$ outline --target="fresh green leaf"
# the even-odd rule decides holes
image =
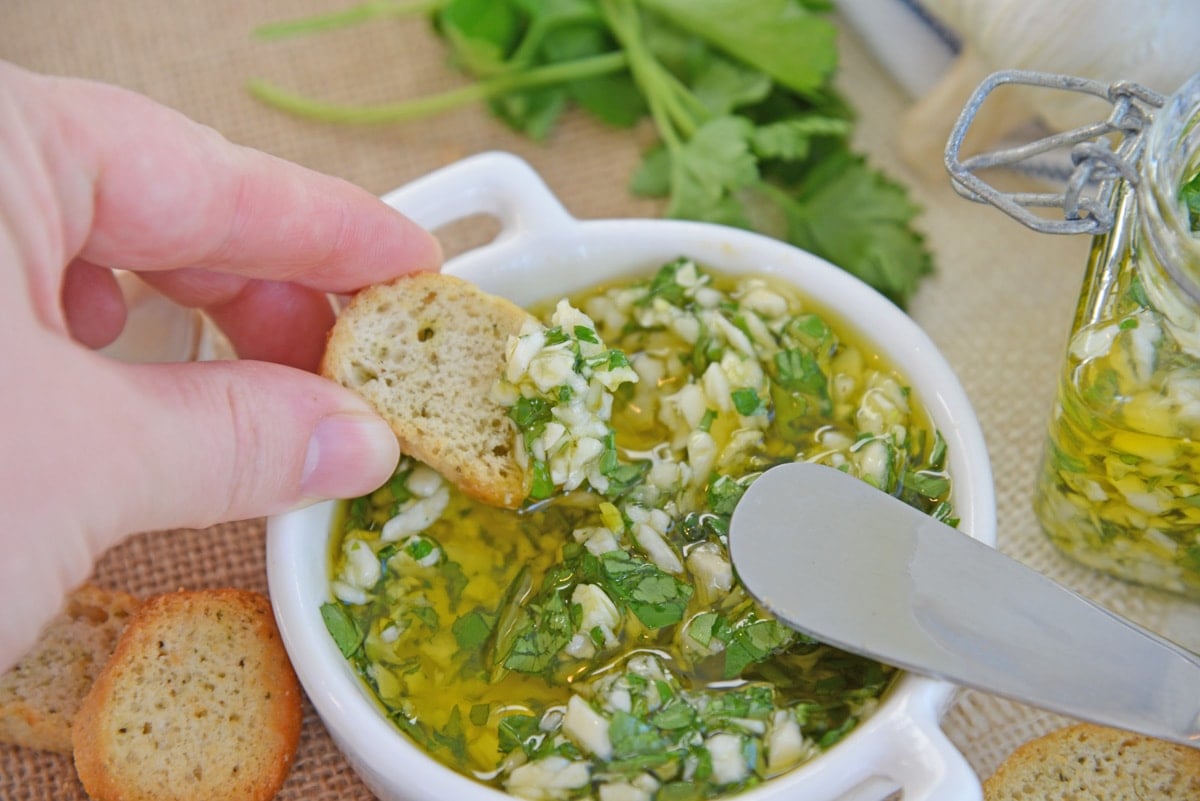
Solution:
[[[550,403],[541,398],[534,398],[520,397],[509,410],[508,415],[523,433],[530,433],[534,436],[540,435],[545,425],[553,419]]]
[[[722,57],[711,57],[699,72],[692,87],[696,96],[714,116],[727,115],[741,107],[762,101],[771,92],[772,84],[770,77],[758,71]]]
[[[503,659],[504,667],[522,673],[540,673],[552,665],[560,652],[570,641],[575,631],[569,606],[559,592],[553,592],[541,603],[532,603],[521,611],[512,645]]]
[[[660,709],[651,717],[650,721],[653,725],[662,730],[669,730],[684,729],[692,726],[696,718],[696,712],[687,702],[677,702],[666,705]]]
[[[642,5],[661,14],[681,28],[699,36],[738,59],[757,68],[784,86],[802,94],[816,92],[829,78],[837,65],[836,28],[829,20],[812,13],[802,5],[792,0],[640,0]]]
[[[475,610],[455,620],[451,627],[459,648],[463,651],[475,651],[483,647],[492,632],[492,623],[481,610]]]
[[[799,161],[807,158],[810,152],[811,140],[815,137],[833,137],[843,139],[849,135],[851,127],[847,120],[815,116],[793,117],[756,127],[752,135],[751,141],[754,152],[763,158],[771,158],[792,161]]]
[[[726,644],[723,677],[727,679],[736,677],[750,664],[761,661],[790,644],[793,639],[793,632],[773,619],[758,619],[747,624],[734,627]]]
[[[687,635],[701,646],[708,647],[714,639],[724,643],[727,638],[728,624],[722,616],[716,612],[708,611],[695,616],[689,623],[687,627]]]
[[[646,197],[666,197],[671,191],[671,156],[665,147],[658,145],[647,152],[630,180],[629,189],[633,195]]]
[[[454,705],[445,725],[441,729],[431,732],[431,738],[433,746],[445,748],[452,753],[455,758],[460,760],[464,758],[466,753],[466,735],[462,715],[458,705]]]
[[[861,157],[843,153],[824,161],[811,172],[795,198],[781,199],[789,224],[788,238],[793,244],[822,256],[861,278],[902,306],[915,290],[919,278],[932,271],[932,259],[921,237],[909,227],[918,211],[901,187],[868,167]]]
[[[687,262],[682,259],[678,259],[662,266],[651,279],[646,292],[636,303],[640,306],[647,306],[656,299],[661,299],[675,306],[682,307],[686,301],[686,290],[677,280],[678,272]]]
[[[751,388],[741,388],[731,392],[731,398],[735,408],[740,415],[747,416],[751,416],[763,413],[766,409],[765,405],[755,389]]]
[[[716,480],[710,483],[706,491],[706,499],[709,509],[717,515],[730,515],[746,490],[746,485],[728,476],[719,476]]]
[[[502,752],[507,753],[519,748],[531,754],[535,746],[534,741],[543,736],[540,727],[540,720],[537,716],[518,714],[510,714],[504,716],[498,725],[499,748]]]
[[[531,89],[512,93],[494,99],[489,103],[493,113],[506,122],[515,130],[526,135],[535,141],[544,141],[568,106],[568,95],[565,89],[557,87]]]
[[[503,661],[511,650],[521,624],[523,606],[532,591],[532,576],[530,568],[526,565],[520,568],[508,586],[498,607],[496,624],[493,629],[489,661],[493,670],[493,682],[503,673]]]
[[[614,601],[625,606],[648,628],[659,628],[680,622],[683,618],[689,600],[693,593],[693,588],[663,571],[651,562],[624,551],[617,550],[603,553],[597,558],[601,572],[602,586]]]
[[[555,490],[549,467],[545,461],[536,458],[532,463],[532,482],[529,497],[535,500],[540,500],[551,497]]]
[[[438,15],[439,30],[451,45],[455,60],[465,69],[479,76],[488,76],[502,72],[507,68],[506,60],[518,42],[522,21],[516,10],[510,3],[494,0],[452,0]]]
[[[667,212],[671,217],[709,221],[744,226],[745,216],[736,197],[737,193],[758,180],[758,169],[748,141],[754,126],[743,117],[725,116],[703,123],[690,140],[672,153],[671,180],[671,197]]]
[[[481,727],[486,725],[490,716],[491,707],[489,703],[478,703],[472,705],[469,714],[469,719],[474,726]]]
[[[327,629],[343,656],[348,659],[358,652],[362,645],[364,634],[353,619],[339,603],[327,602],[320,607],[320,613]]]
[[[430,555],[435,550],[436,546],[433,541],[425,537],[414,537],[404,548],[407,555],[415,561],[419,561]]]
[[[654,725],[624,711],[618,710],[613,713],[609,723],[609,738],[613,747],[613,758],[624,759],[635,756],[654,753],[663,749],[665,740]]]
[[[449,45],[453,61],[478,81],[440,94],[372,107],[339,106],[298,96],[259,80],[250,83],[253,94],[282,109],[320,119],[358,123],[409,120],[484,100],[508,125],[532,138],[545,140],[571,104],[578,104],[608,124],[627,126],[648,115],[663,146],[649,149],[629,185],[633,194],[668,198],[667,216],[721,223],[757,230],[786,240],[838,264],[903,306],[933,263],[912,223],[917,211],[902,189],[850,153],[851,110],[830,83],[838,56],[829,0],[527,0],[429,0],[436,13],[436,28]],[[279,29],[285,32],[315,30],[370,18],[420,13],[423,2],[369,0],[350,12]],[[1183,187],[1184,203],[1200,204],[1200,178]],[[697,341],[697,362],[702,368],[709,352]]]

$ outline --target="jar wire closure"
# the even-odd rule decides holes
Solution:
[[[949,137],[945,151],[945,164],[957,193],[972,201],[990,204],[1037,232],[1056,234],[1102,234],[1111,229],[1115,220],[1110,201],[1119,181],[1135,187],[1139,181],[1138,164],[1145,146],[1145,134],[1156,113],[1166,102],[1165,96],[1135,82],[1121,81],[1109,84],[1085,78],[1035,71],[1007,70],[994,73],[982,82],[967,101]],[[1112,110],[1106,119],[1021,144],[967,157],[961,155],[963,142],[982,105],[994,91],[1010,84],[1089,94],[1112,104]],[[1073,169],[1061,192],[1002,192],[977,174],[991,168],[1011,168],[1045,154],[1069,149]],[[1061,218],[1040,215],[1031,208],[1062,209]],[[1114,134],[1120,138],[1114,146],[1111,140]]]

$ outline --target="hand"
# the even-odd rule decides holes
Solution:
[[[0,429],[0,609],[0,670],[16,660],[59,607],[64,593],[87,577],[97,556],[129,532],[196,526],[281,512],[319,499],[364,494],[385,481],[398,460],[397,443],[384,422],[351,393],[313,374],[333,317],[326,292],[345,293],[414,269],[438,269],[441,254],[434,238],[363,190],[253,150],[233,145],[214,132],[136,94],[96,83],[34,75],[0,61]],[[135,366],[116,362],[90,350],[113,340],[123,324],[125,309],[111,269],[129,268],[183,305],[202,308],[221,326],[243,361]]]

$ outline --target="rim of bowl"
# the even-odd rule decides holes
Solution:
[[[573,221],[569,224],[499,240],[449,260],[444,269],[523,305],[569,294],[602,281],[643,274],[678,256],[688,256],[701,265],[726,273],[760,273],[781,277],[873,347],[904,376],[948,443],[949,470],[953,479],[952,499],[961,518],[960,529],[991,546],[995,543],[994,491],[985,442],[970,401],[948,362],[916,322],[887,299],[850,274],[805,251],[755,233],[707,223],[650,219]],[[470,778],[436,760],[391,723],[329,637],[319,613],[320,604],[329,599],[327,567],[328,544],[335,502],[327,502],[268,520],[267,567],[270,594],[281,633],[303,686],[341,751],[373,790],[393,787],[414,799],[453,797],[508,799],[515,797]],[[907,716],[914,701],[940,713],[956,690],[952,685],[905,673],[887,692],[876,710],[835,747],[754,789],[728,797],[756,801],[797,784],[822,781],[860,757],[890,718]],[[421,768],[421,784],[403,792],[392,776],[408,774],[405,766]],[[579,267],[596,264],[606,265],[599,275]]]

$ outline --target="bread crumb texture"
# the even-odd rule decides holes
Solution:
[[[504,372],[508,337],[517,335],[530,314],[509,301],[485,292],[463,279],[439,273],[416,273],[360,291],[340,315],[329,337],[321,373],[358,393],[392,426],[404,453],[430,466],[473,498],[492,505],[516,508],[527,496],[529,478],[517,459],[516,428],[491,390]]]
[[[0,677],[0,742],[70,754],[72,747],[72,727],[78,708],[112,653],[119,637],[140,601],[129,593],[109,590],[86,583],[69,595],[63,611],[46,626],[32,649],[12,668]]]
[[[1120,730],[1089,724],[1077,724],[1053,732],[1020,746],[984,784],[985,801],[1200,801],[1200,750]]]
[[[299,738],[301,715],[300,689],[281,641],[268,600],[258,593],[235,589],[172,592],[148,600],[132,618],[109,661],[80,708],[73,735],[75,763],[82,784],[94,801],[198,801],[202,799],[268,799],[275,795],[290,770]]]

